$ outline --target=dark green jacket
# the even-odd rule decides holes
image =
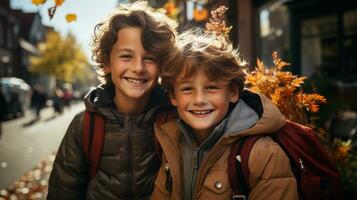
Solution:
[[[150,101],[146,109],[141,115],[134,117],[125,116],[117,111],[113,102],[114,94],[114,87],[104,86],[92,91],[85,97],[86,110],[97,112],[105,117],[105,136],[102,153],[96,176],[89,180],[88,173],[89,167],[83,152],[82,141],[83,112],[75,116],[70,125],[64,137],[60,146],[54,163],[53,170],[50,177],[48,195],[47,199],[52,200],[57,199],[61,200],[82,199],[94,200],[129,199],[149,199],[152,193],[154,181],[159,164],[155,152],[153,137],[153,117],[156,110],[161,107],[168,104],[168,102],[160,88],[155,88],[152,93]]]

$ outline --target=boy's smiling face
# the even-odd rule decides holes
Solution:
[[[174,91],[171,97],[171,103],[176,106],[181,119],[187,123],[199,137],[208,137],[208,136],[216,125],[226,116],[230,103],[234,103],[238,101],[238,93],[237,89],[233,89],[230,87],[228,82],[220,81],[213,81],[209,80],[206,74],[201,69],[192,77],[185,78],[181,73],[176,79],[173,85]]]
[[[123,105],[118,106],[125,108],[129,104],[140,101],[144,104],[149,99],[150,93],[157,83],[159,72],[159,67],[155,56],[144,49],[141,40],[142,31],[140,28],[132,27],[124,28],[118,31],[117,35],[118,39],[112,48],[110,56],[110,64],[105,68],[106,72],[111,73],[111,78],[115,87],[116,96],[122,101],[118,102]]]

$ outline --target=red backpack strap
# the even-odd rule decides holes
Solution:
[[[249,173],[250,175],[248,163],[250,151],[251,151],[252,147],[255,143],[261,136],[247,136],[240,139],[233,143],[231,147],[231,151],[228,160],[228,176],[230,185],[233,192],[233,196],[232,199],[247,199],[250,191],[249,180]]]
[[[105,121],[103,116],[93,113],[95,112],[90,112],[86,111],[84,114],[83,128],[82,139],[83,145],[83,149],[85,156],[88,161],[90,166],[89,173],[90,178],[94,177],[97,171],[104,141],[105,129]]]

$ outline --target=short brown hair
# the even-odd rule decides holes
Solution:
[[[115,12],[105,21],[96,25],[94,29],[94,38],[92,44],[92,60],[96,62],[98,78],[100,79],[102,83],[110,83],[111,81],[110,76],[104,72],[104,68],[109,65],[112,48],[117,40],[117,32],[124,28],[131,27],[137,27],[142,29],[142,35],[141,39],[144,49],[157,57],[159,66],[161,67],[162,59],[165,58],[172,47],[175,39],[176,33],[175,29],[177,25],[176,22],[167,17],[162,10],[155,10],[147,5],[147,1],[138,1],[132,4],[121,4]]]
[[[238,52],[226,38],[209,32],[203,32],[199,30],[188,30],[178,36],[175,47],[163,65],[162,80],[161,82],[163,86],[169,94],[173,94],[174,89],[173,86],[174,82],[179,75],[183,73],[185,77],[190,77],[195,75],[198,71],[203,70],[210,80],[219,81],[227,81],[233,87],[238,87],[239,93],[240,95],[244,88],[245,76],[243,69],[246,64],[240,57]]]

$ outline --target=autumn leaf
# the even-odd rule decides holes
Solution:
[[[45,0],[32,0],[32,4],[36,5],[37,6],[45,3],[47,1]]]
[[[225,19],[224,20],[225,16],[224,14],[228,9],[228,8],[224,6],[221,6],[216,9],[211,11],[211,13],[212,17],[210,18],[208,23],[206,23],[205,27],[205,31],[217,34],[227,38],[229,37],[229,33],[232,28],[232,26],[227,26]]]
[[[339,147],[337,149],[337,153],[342,157],[346,157],[346,156],[351,149],[351,140],[347,140],[349,141],[344,141],[340,142]]]
[[[199,22],[202,21],[206,20],[208,16],[208,11],[204,8],[200,9],[195,9],[193,13],[193,14],[195,21]]]
[[[300,77],[292,80],[292,85],[296,87],[300,87],[304,82],[304,80],[307,78],[305,77]]]
[[[265,69],[263,61],[262,61],[259,59],[257,59],[257,64],[259,71],[264,72],[264,68]]]
[[[48,10],[48,14],[50,18],[50,21],[52,19],[56,11],[57,6],[52,6],[54,7],[50,7]]]
[[[72,13],[66,15],[66,19],[68,23],[75,21],[76,21],[77,17],[77,15]]]
[[[166,3],[165,3],[163,7],[166,13],[166,15],[168,15],[170,17],[175,19],[177,17],[178,13],[178,8],[176,6],[174,2],[168,2]]]
[[[277,52],[273,52],[272,55],[274,66],[270,67],[265,66],[262,60],[257,59],[257,65],[253,72],[247,73],[246,80],[246,84],[247,88],[255,92],[261,93],[268,97],[280,110],[283,114],[291,120],[303,124],[308,125],[309,121],[305,112],[318,112],[320,103],[326,103],[326,99],[322,96],[318,94],[307,94],[302,91],[301,87],[307,77],[300,77],[288,71],[283,71],[283,68],[290,64],[280,59]]]
[[[64,2],[66,0],[55,0],[55,5],[57,6],[61,6]]]

